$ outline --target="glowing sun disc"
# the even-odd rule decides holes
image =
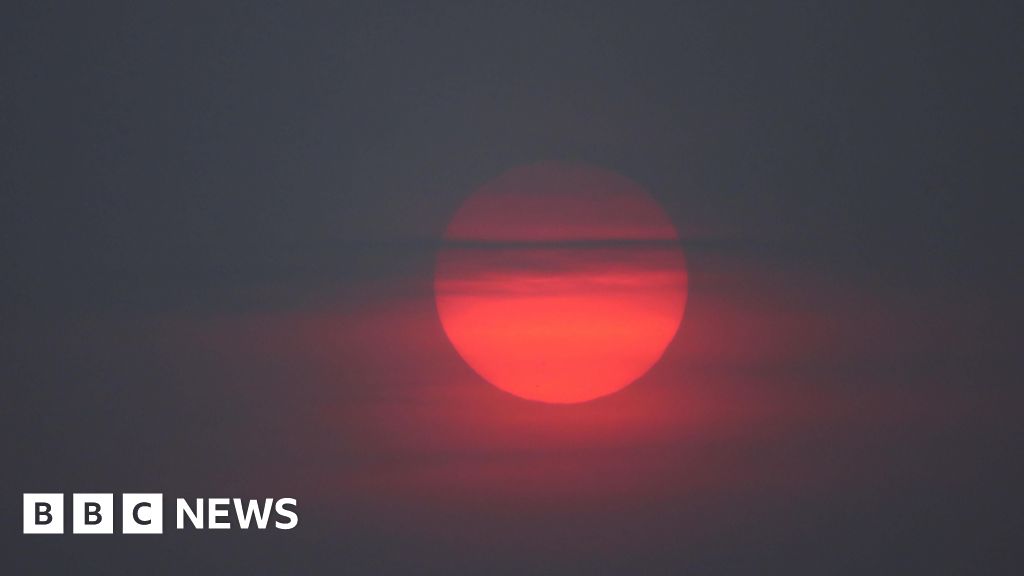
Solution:
[[[498,388],[522,398],[551,403],[579,403],[620,391],[647,372],[660,358],[680,327],[687,296],[687,267],[676,229],[656,201],[639,185],[616,173],[585,165],[546,163],[512,169],[482,186],[464,202],[449,223],[438,256],[434,282],[436,306],[443,329],[458,353],[479,375]]]

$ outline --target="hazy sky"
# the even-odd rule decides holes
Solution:
[[[533,2],[351,3],[35,3],[9,7],[0,21],[0,250],[3,255],[0,378],[3,385],[3,518],[19,517],[22,492],[163,492],[169,496],[297,497],[301,527],[289,533],[170,534],[160,538],[27,538],[13,521],[3,521],[4,560],[12,573],[137,571],[144,561],[201,572],[521,573],[555,570],[648,573],[1015,573],[1021,568],[1019,315],[1022,136],[1021,9],[1008,2],[694,3]],[[647,188],[683,235],[691,275],[686,317],[662,364],[620,395],[562,411],[510,398],[481,381],[455,354],[436,321],[431,285],[437,241],[460,203],[478,186],[511,167],[544,160],[584,162],[618,172]]]

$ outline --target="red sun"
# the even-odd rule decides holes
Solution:
[[[580,403],[613,393],[634,382],[657,362],[679,328],[686,303],[687,277],[685,260],[676,229],[656,201],[636,183],[616,173],[587,165],[546,163],[515,168],[486,183],[464,202],[449,224],[438,257],[435,279],[436,305],[444,331],[462,358],[482,377],[500,389],[526,399],[552,403]]]

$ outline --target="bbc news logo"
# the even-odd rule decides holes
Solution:
[[[297,502],[294,498],[251,500],[235,498],[184,499],[175,499],[175,525],[177,530],[194,529],[229,529],[233,528],[266,530],[271,527],[283,530],[293,529],[298,525]],[[121,498],[120,526],[122,534],[162,534],[164,526],[163,508],[163,495],[158,493],[124,493]],[[73,534],[114,534],[114,494],[102,493],[74,493],[72,497],[71,520]],[[23,497],[23,534],[63,534],[65,529],[64,493],[25,493]]]

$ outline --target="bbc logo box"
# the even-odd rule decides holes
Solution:
[[[74,493],[72,497],[72,533],[77,534],[114,534],[114,495],[106,493]],[[163,530],[163,494],[151,493],[124,493],[122,497],[121,532],[125,534],[161,534]],[[64,495],[59,493],[25,493],[23,497],[23,534],[64,534]]]
[[[88,493],[82,494],[77,493],[72,495],[72,526],[74,534],[113,534],[113,494]]]
[[[163,534],[163,495],[158,493],[124,493],[122,497],[122,534]]]
[[[62,534],[64,530],[64,498],[62,493],[25,493],[23,497],[23,534]]]

